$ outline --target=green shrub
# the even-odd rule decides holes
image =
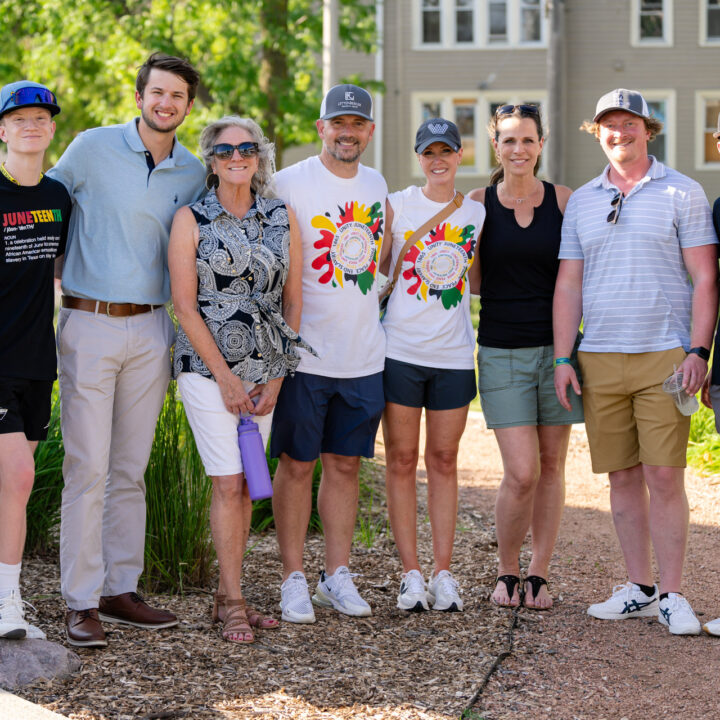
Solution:
[[[715,423],[713,411],[701,405],[700,410],[692,416],[687,457],[690,465],[707,475],[720,474],[720,437],[715,431]]]

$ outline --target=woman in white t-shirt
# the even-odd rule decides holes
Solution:
[[[388,196],[386,215],[392,238],[391,262],[383,269],[391,275],[398,261],[403,264],[383,322],[387,342],[384,384],[386,407],[382,422],[387,462],[386,482],[389,517],[403,567],[397,607],[409,611],[428,610],[428,601],[435,610],[460,611],[464,606],[450,568],[457,512],[457,450],[466,422],[469,403],[475,395],[474,338],[469,305],[469,273],[473,267],[476,244],[486,213],[482,204],[467,199],[420,237],[399,257],[409,236],[456,199],[455,176],[462,159],[461,137],[455,123],[441,118],[424,121],[416,133],[415,151],[426,180],[424,187],[412,186]],[[426,420],[425,460],[428,483],[428,507],[433,539],[434,568],[426,587],[417,556],[416,525],[416,470],[419,453],[420,422],[424,407]]]

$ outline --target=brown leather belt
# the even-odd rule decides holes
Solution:
[[[126,317],[146,313],[164,306],[158,305],[127,303],[110,302],[94,300],[69,296],[62,296],[62,307],[107,315],[113,317]]]

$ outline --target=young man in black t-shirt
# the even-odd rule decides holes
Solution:
[[[7,159],[0,167],[0,638],[44,638],[43,632],[25,621],[19,586],[22,553],[26,529],[26,507],[34,479],[34,451],[39,441],[45,439],[50,416],[52,386],[57,373],[53,326],[54,304],[54,263],[64,253],[71,205],[70,197],[62,184],[42,175],[43,158],[55,131],[54,115],[60,112],[55,95],[44,86],[28,81],[19,81],[0,88],[0,139],[7,144]]]

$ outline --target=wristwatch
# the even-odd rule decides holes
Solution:
[[[689,350],[687,354],[695,354],[697,355],[706,362],[708,362],[710,358],[710,350],[701,346],[697,346],[699,347],[694,347]]]

